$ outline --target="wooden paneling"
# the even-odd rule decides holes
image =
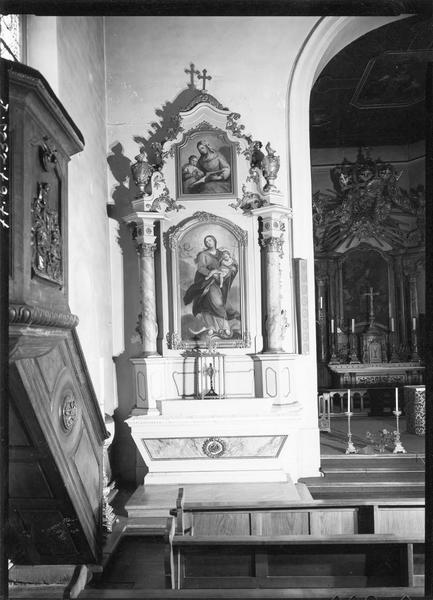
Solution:
[[[196,535],[250,535],[250,519],[248,513],[194,513],[193,534]]]
[[[358,533],[357,515],[357,509],[353,508],[348,509],[328,510],[320,510],[320,509],[311,511],[310,519],[311,521],[311,534],[316,535],[324,535],[341,534],[346,533],[351,534]]]
[[[282,511],[276,512],[252,513],[252,534],[257,535],[274,536],[272,535],[309,534],[309,515],[308,511],[292,511],[288,512]]]
[[[414,507],[410,510],[403,508],[385,507],[379,506],[375,513],[375,531],[378,533],[390,533],[397,532],[401,535],[416,535],[423,536],[425,529],[425,511],[423,507]]]

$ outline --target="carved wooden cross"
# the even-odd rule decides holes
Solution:
[[[203,81],[202,92],[206,91],[205,86],[206,88],[206,80],[211,80],[212,78],[211,76],[207,76],[207,70],[205,69],[203,69],[202,74],[198,74],[198,79],[202,79]]]
[[[185,68],[185,73],[190,74],[190,82],[188,85],[189,88],[194,88],[196,87],[194,81],[194,75],[200,75],[200,73],[199,71],[195,69],[195,65],[192,63],[190,63],[190,70],[186,69]]]
[[[370,318],[374,318],[374,314],[373,305],[374,297],[375,295],[379,295],[379,292],[373,292],[373,287],[370,287],[369,289],[370,291],[362,295],[367,296],[369,297],[370,309],[370,315],[369,313]]]

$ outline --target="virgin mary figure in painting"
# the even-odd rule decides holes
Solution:
[[[188,193],[214,194],[221,193],[226,193],[231,191],[231,171],[230,164],[221,152],[212,148],[206,141],[199,141],[197,145],[199,156],[196,166],[198,170],[203,175],[188,185]]]
[[[233,281],[238,271],[238,266],[236,262],[227,250],[218,248],[216,238],[212,235],[207,235],[204,239],[204,249],[198,253],[195,260],[197,267],[194,281],[187,290],[184,296],[184,301],[186,305],[193,303],[192,308],[193,315],[199,317],[203,323],[203,327],[198,331],[190,331],[196,335],[206,332],[213,333],[226,338],[233,336],[230,328],[226,306],[227,302],[227,297]]]

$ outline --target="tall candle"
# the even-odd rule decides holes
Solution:
[[[351,400],[350,389],[347,390],[348,404],[348,412],[351,413]]]
[[[416,328],[416,317],[413,317],[412,322],[412,328],[415,332]]]
[[[391,318],[391,331],[393,332],[395,331],[395,327],[394,318]]]
[[[398,387],[396,387],[395,390],[395,409],[397,413],[398,410]]]
[[[351,323],[351,329],[352,333],[355,333],[355,320],[356,319],[352,318]]]
[[[323,309],[323,297],[320,297],[320,309]]]
[[[334,319],[331,319],[331,333],[334,333]]]

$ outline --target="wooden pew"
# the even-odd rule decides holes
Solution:
[[[173,574],[172,583],[173,589],[196,588],[351,588],[364,590],[371,587],[405,587],[408,591],[421,583],[414,578],[414,557],[423,552],[422,540],[418,538],[406,538],[394,535],[369,534],[324,536],[184,536],[174,534],[171,541]]]
[[[285,505],[268,502],[245,504],[241,506],[219,503],[190,502],[186,501],[183,488],[180,487],[176,503],[176,508],[169,512],[176,518],[176,533],[194,535],[215,535],[222,534],[245,535],[309,535],[395,533],[402,535],[423,537],[425,529],[425,502],[421,499],[376,500],[321,500]]]
[[[281,506],[271,502],[236,506],[219,503],[191,503],[185,501],[184,490],[180,488],[168,536],[171,584],[173,589],[194,588],[328,588],[354,587],[365,588],[399,586],[413,592],[423,586],[424,558],[424,502],[417,499],[383,501],[318,501]]]

